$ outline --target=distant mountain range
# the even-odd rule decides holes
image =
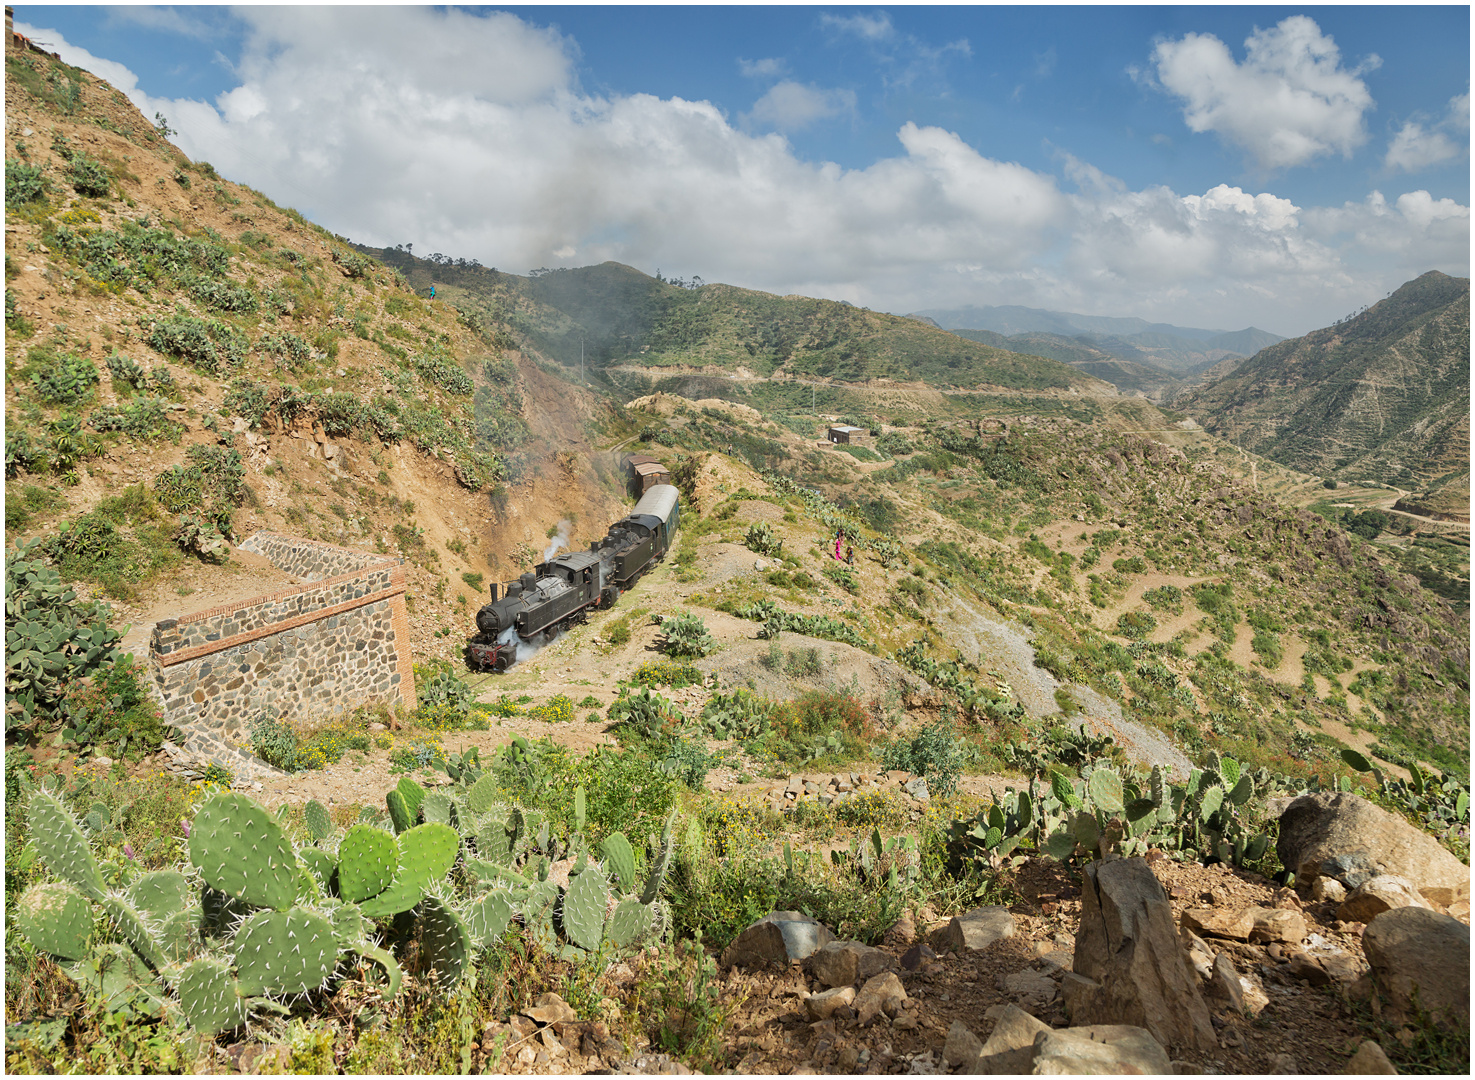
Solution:
[[[1148,322],[1136,317],[1095,316],[1012,305],[923,310],[911,316],[959,335],[997,347],[1059,359],[1123,389],[1158,396],[1177,389],[1183,381],[1228,359],[1248,356],[1283,339],[1277,335],[1252,327],[1233,332]]]
[[[1422,492],[1425,504],[1445,512],[1460,502],[1468,514],[1470,391],[1470,280],[1432,271],[1408,283],[1361,314],[1305,336],[1276,343],[1198,387],[1177,394],[1172,405],[1194,416],[1205,428],[1270,459],[1314,475],[1353,480],[1372,480]]]

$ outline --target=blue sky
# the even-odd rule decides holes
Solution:
[[[1006,302],[1231,329],[1253,324],[1287,335],[1328,323],[1430,268],[1468,275],[1470,13],[1467,7],[916,7],[110,8],[17,6],[17,26],[120,87],[149,115],[164,112],[182,149],[352,239],[469,257],[513,271],[605,260],[774,291],[829,296],[889,311]]]

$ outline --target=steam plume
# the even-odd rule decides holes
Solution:
[[[560,519],[557,524],[557,534],[551,539],[550,543],[543,553],[543,561],[546,562],[552,559],[561,548],[565,549],[569,548],[570,536],[572,525],[567,519]]]

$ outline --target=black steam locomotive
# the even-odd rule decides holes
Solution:
[[[467,658],[472,667],[504,672],[519,659],[518,650],[536,649],[569,627],[585,620],[590,610],[611,606],[643,573],[668,552],[680,519],[679,492],[673,485],[655,485],[645,493],[628,516],[611,526],[608,535],[584,552],[571,552],[546,561],[507,585],[500,599],[498,583],[491,584],[491,601],[479,610],[476,620],[479,633],[468,643]]]

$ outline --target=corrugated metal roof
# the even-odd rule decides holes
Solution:
[[[639,475],[658,475],[667,474],[669,470],[663,465],[657,462],[634,464],[634,470]]]

